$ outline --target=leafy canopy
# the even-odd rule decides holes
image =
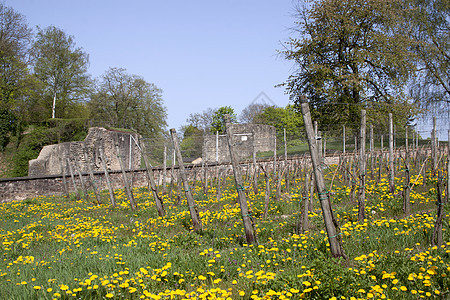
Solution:
[[[34,71],[36,76],[43,84],[42,94],[41,97],[47,102],[47,107],[51,108],[51,117],[68,118],[73,116],[68,115],[73,106],[77,106],[78,102],[86,100],[89,91],[90,79],[87,70],[89,63],[88,56],[81,48],[77,48],[73,37],[67,34],[62,30],[54,26],[50,26],[44,29],[39,29],[36,40],[33,45],[33,53],[35,58]],[[47,117],[50,117],[50,111]]]
[[[303,119],[301,114],[295,109],[294,105],[287,105],[285,108],[281,107],[270,106],[265,108],[262,112],[255,116],[254,123],[270,125],[274,126],[276,129],[277,135],[280,140],[282,140],[284,134],[284,130],[286,130],[286,136],[287,140],[292,140],[299,137],[301,132],[303,132],[302,125],[303,127]]]
[[[304,94],[309,98],[313,116],[323,124],[338,126],[345,124],[355,128],[359,126],[361,109],[396,113],[394,106],[406,112],[402,116],[410,117],[412,108],[405,100],[404,87],[415,68],[408,48],[413,43],[404,33],[402,18],[404,11],[399,0],[316,0],[308,7],[298,8],[295,31],[300,37],[290,38],[281,54],[287,59],[296,63],[296,71],[284,84],[296,103],[299,95]],[[373,115],[368,111],[368,116]]]
[[[225,132],[225,120],[224,118],[227,113],[230,117],[230,122],[233,123],[237,123],[237,116],[234,110],[231,106],[223,106],[216,110],[214,114],[213,114],[211,127],[210,132],[214,134],[218,131],[220,135],[221,134]]]

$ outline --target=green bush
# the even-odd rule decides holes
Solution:
[[[84,140],[87,134],[88,127],[86,119],[51,119],[46,122],[46,126],[34,127],[29,133],[22,135],[22,136],[12,156],[12,164],[10,172],[6,175],[13,177],[20,177],[28,175],[28,161],[37,158],[41,150],[44,146],[58,143]]]

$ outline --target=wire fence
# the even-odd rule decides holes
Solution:
[[[360,141],[359,132],[343,126],[340,130],[321,130],[322,129],[319,125],[316,131],[316,139],[320,149],[324,155],[329,155],[352,152],[360,148]],[[285,134],[284,130],[278,129],[274,138],[276,147],[269,150],[255,153],[257,158],[266,158],[275,156],[281,159],[286,157],[301,155],[309,152],[308,143],[302,128],[299,127],[296,134]],[[142,140],[146,145],[147,152],[145,154],[153,166],[164,166],[164,162],[167,168],[176,163],[174,148],[171,138],[167,136],[162,138],[147,138]],[[404,148],[407,146],[411,149],[426,146],[431,146],[431,132],[423,131],[417,131],[411,128],[408,129],[396,127],[393,134],[393,143],[395,149]],[[200,134],[186,137],[179,136],[181,150],[184,163],[201,163],[200,158],[205,158],[204,136]],[[366,137],[366,150],[371,151],[388,150],[389,144],[389,133],[385,132],[375,131],[368,126]],[[437,137],[442,136],[444,132],[448,134],[448,130],[442,128],[436,131]],[[437,145],[446,146],[448,142],[437,139]],[[253,159],[249,155],[240,159]],[[218,152],[224,151],[228,151],[228,149],[217,149]],[[423,137],[428,135],[428,139]],[[250,143],[249,147],[254,147]]]

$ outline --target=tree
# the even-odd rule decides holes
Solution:
[[[213,121],[213,116],[217,110],[218,109],[208,108],[201,113],[191,113],[186,121],[188,122],[188,125],[190,125],[198,129],[203,131],[205,133],[210,131],[211,125]]]
[[[450,103],[450,75],[449,71],[450,67],[450,3],[446,0],[405,0],[405,4],[411,7],[406,16],[406,24],[412,28],[409,32],[409,36],[416,42],[416,46],[412,48],[412,52],[416,55],[417,71],[416,75],[413,79],[411,93],[412,97],[424,108],[433,108],[435,113],[441,109],[447,110]]]
[[[405,85],[415,69],[411,54],[408,49],[413,43],[404,33],[402,18],[404,11],[399,0],[316,0],[310,7],[298,10],[296,31],[300,34],[301,38],[290,38],[281,54],[287,59],[295,61],[298,70],[285,83],[287,90],[298,104],[298,95],[305,94],[309,99],[313,117],[322,124],[334,125],[337,129],[343,124],[357,128],[360,122],[360,109],[366,109],[369,117],[376,111],[384,113],[391,112],[396,115],[394,108],[404,111],[403,116],[413,116],[412,105],[405,99],[404,90]]]
[[[239,117],[240,122],[243,123],[249,123],[247,124],[256,123],[255,118],[260,114],[267,108],[271,106],[269,104],[261,103],[252,103],[245,108],[244,108]]]
[[[153,138],[161,135],[167,125],[166,119],[167,115],[161,95],[162,91],[153,84],[145,81],[141,76],[135,75],[127,74],[125,69],[119,68],[111,68],[101,76],[100,80],[96,87],[96,91],[93,95],[89,105],[91,113],[91,118],[93,122],[97,122],[97,125],[133,129],[142,135],[147,138]]]
[[[31,29],[28,26],[24,16],[16,12],[11,8],[6,6],[0,2],[0,151],[2,151],[7,144],[9,135],[13,133],[18,127],[18,123],[21,116],[19,112],[20,102],[25,93],[28,82],[29,74],[27,67],[28,52],[32,37]]]
[[[202,155],[203,137],[204,132],[196,127],[190,125],[186,125],[181,127],[181,132],[183,136],[182,142],[180,144],[181,151],[183,152],[183,156],[191,158],[195,158],[203,156]]]
[[[236,123],[237,121],[237,117],[235,113],[233,108],[230,106],[224,106],[216,110],[213,116],[211,125],[210,132],[214,134],[218,131],[220,135],[221,134],[225,132],[225,121],[224,117],[227,113],[230,117],[230,122],[232,123]]]
[[[44,29],[39,29],[35,43],[34,41],[33,50],[35,59],[34,72],[38,79],[44,83],[43,96],[49,104],[48,107],[51,107],[51,118],[59,117],[62,118],[73,117],[66,114],[71,107],[85,100],[89,92],[90,80],[87,71],[89,62],[87,54],[80,48],[76,48],[74,38],[55,26],[50,26]]]
[[[301,114],[297,111],[293,105],[288,105],[284,108],[280,107],[270,106],[264,109],[260,114],[256,115],[254,119],[254,123],[264,124],[273,126],[276,128],[277,134],[279,139],[282,140],[284,133],[284,129],[286,129],[286,137],[289,141],[299,137],[300,132],[303,125],[303,119]]]

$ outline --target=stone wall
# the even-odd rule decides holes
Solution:
[[[273,151],[275,146],[276,132],[275,127],[269,125],[255,124],[232,124],[231,129],[233,133],[233,143],[240,159],[251,158],[254,149],[256,153],[268,151]],[[202,152],[203,152],[203,160],[207,162],[216,162],[216,149],[218,149],[218,162],[221,163],[230,161],[229,149],[227,144],[226,135],[205,135]]]
[[[103,148],[106,163],[109,170],[119,170],[120,166],[117,155],[115,145],[118,144],[119,148],[119,153],[124,163],[126,169],[136,169],[140,167],[141,159],[141,153],[137,144],[139,138],[138,134],[109,130],[102,128],[95,127],[90,129],[86,138],[83,142],[69,142],[58,144],[44,146],[37,159],[29,160],[29,176],[40,176],[62,174],[63,169],[68,174],[68,159],[73,167],[78,166],[82,172],[87,172],[87,163],[83,151],[83,147],[85,147],[93,169],[95,171],[103,171],[102,167],[99,148]]]
[[[22,200],[39,196],[64,195],[64,177],[61,175],[48,175],[46,176],[34,176],[0,179],[0,203],[5,202]],[[174,166],[173,170],[174,174],[172,174],[172,168],[167,168],[165,172],[163,167],[154,167],[153,170],[155,182],[160,186],[164,181],[164,174],[166,174],[165,183],[169,184],[172,178],[177,179],[178,177],[179,168]],[[148,182],[145,169],[136,169],[134,170],[126,170],[127,176],[133,187],[148,187]],[[221,164],[212,163],[205,166],[209,176],[215,177],[220,168],[222,174],[229,176],[233,174],[231,164],[227,163]],[[187,179],[191,181],[195,179],[198,182],[204,174],[202,167],[198,165],[185,165]],[[109,171],[112,185],[114,189],[124,188],[122,171]],[[71,176],[66,173],[65,178],[69,193],[73,193],[77,187],[81,191],[81,184],[79,175],[74,176],[76,186],[74,189]],[[105,177],[104,172],[94,172],[96,186],[100,190],[104,190],[108,189]],[[258,165],[264,165],[266,169],[269,173],[274,163],[271,160],[259,160]],[[87,189],[92,190],[90,183],[90,179],[88,173],[82,173],[82,177]],[[243,174],[253,164],[248,161],[241,164]]]
[[[47,176],[33,176],[16,178],[0,179],[0,203],[25,199],[40,196],[63,195],[64,191],[63,176],[59,175],[49,175]],[[128,177],[132,181],[134,186],[146,186],[147,182],[146,176],[144,170],[135,170],[133,171],[127,171]],[[119,171],[112,171],[110,174],[113,189],[124,188],[122,173]],[[102,190],[107,189],[107,185],[104,174],[100,172],[95,172],[94,174],[97,187]],[[65,178],[68,189],[71,193],[75,191],[70,174],[65,176]],[[84,173],[82,174],[83,182],[85,183],[88,190],[93,188],[89,185],[90,180],[88,174]],[[81,192],[81,185],[80,178],[77,174],[75,177],[75,184]]]

